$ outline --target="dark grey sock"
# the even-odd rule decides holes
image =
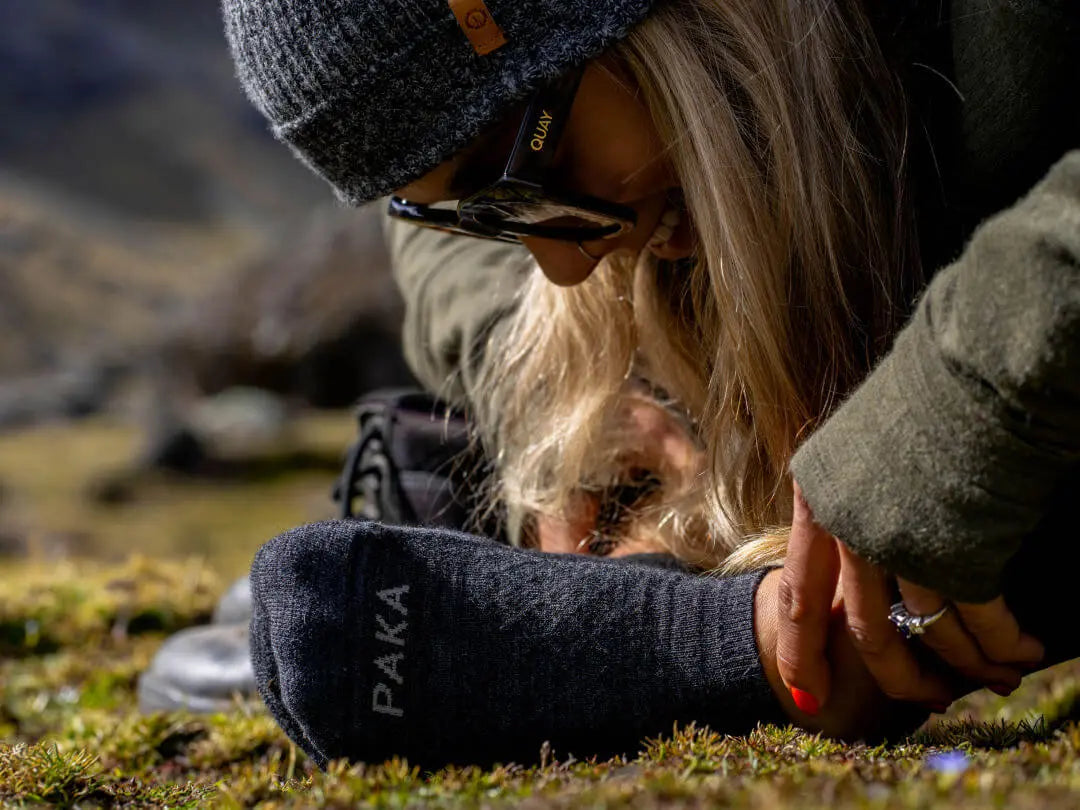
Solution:
[[[726,732],[745,731],[759,721],[778,720],[778,707],[760,667],[753,632],[753,595],[761,575],[722,579],[691,576],[681,572],[570,555],[550,555],[514,549],[459,533],[354,522],[327,522],[295,529],[266,544],[256,555],[251,577],[254,600],[252,631],[253,662],[261,695],[285,731],[321,766],[338,757],[376,762],[398,754],[421,766],[534,760],[545,740],[563,757],[634,753],[644,737],[669,732],[673,723],[696,721]]]

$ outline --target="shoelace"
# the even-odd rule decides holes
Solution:
[[[391,463],[385,452],[378,421],[379,415],[373,411],[360,414],[359,420],[362,427],[359,437],[349,448],[342,473],[334,487],[333,500],[339,505],[340,517],[346,519],[383,520],[379,497],[380,490],[393,480]]]

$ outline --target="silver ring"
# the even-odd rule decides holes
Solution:
[[[579,250],[585,257],[595,262],[599,262],[603,257],[596,257],[591,255],[583,246],[581,240],[576,243],[579,249]]]
[[[941,619],[949,609],[948,603],[935,613],[921,616],[910,613],[905,604],[901,601],[892,605],[888,617],[889,621],[893,623],[906,640],[924,634],[926,629]]]

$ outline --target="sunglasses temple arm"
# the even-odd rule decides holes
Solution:
[[[530,103],[522,122],[513,151],[507,163],[505,174],[538,183],[554,161],[561,138],[566,127],[581,78],[581,71],[577,70],[538,91]]]

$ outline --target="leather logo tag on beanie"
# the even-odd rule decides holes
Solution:
[[[483,56],[495,51],[507,42],[504,33],[495,21],[483,0],[449,0],[449,4],[459,24],[471,43],[477,54]]]

